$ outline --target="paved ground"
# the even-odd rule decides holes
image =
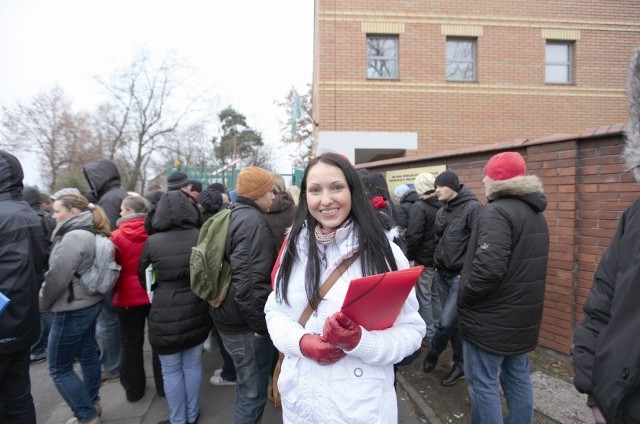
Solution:
[[[102,385],[100,393],[103,409],[102,422],[110,424],[156,424],[160,421],[168,419],[167,399],[156,396],[152,376],[150,351],[146,349],[147,393],[140,401],[133,403],[127,401],[119,380],[112,380]],[[201,397],[201,413],[200,424],[230,423],[233,413],[235,394],[235,386],[212,386],[208,381],[214,370],[221,367],[222,361],[218,351],[214,346],[213,352],[203,352],[204,370]],[[32,394],[36,405],[37,424],[62,424],[72,417],[71,411],[58,393],[48,375],[46,362],[31,365]],[[420,419],[421,411],[404,391],[399,387],[398,392],[399,424],[409,424],[426,422]],[[265,410],[262,422],[266,424],[282,424],[281,411],[268,404]]]

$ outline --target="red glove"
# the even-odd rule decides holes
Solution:
[[[320,336],[312,334],[305,334],[300,340],[300,350],[304,356],[314,360],[322,365],[326,365],[333,364],[347,355],[342,350],[327,342]]]
[[[342,312],[337,312],[326,320],[323,329],[323,336],[326,341],[333,344],[341,349],[349,351],[355,348],[360,341],[362,335],[362,331],[359,325],[357,324]]]

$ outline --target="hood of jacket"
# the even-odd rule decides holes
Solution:
[[[518,198],[525,202],[536,212],[542,212],[546,209],[547,203],[546,197],[544,196],[542,183],[539,177],[534,175],[516,177],[506,180],[494,182],[487,192],[487,199],[490,202],[503,198]]]
[[[24,176],[21,164],[16,157],[4,151],[0,150],[0,200],[23,200],[22,190],[23,192],[23,176]]]
[[[277,213],[293,207],[294,203],[289,193],[287,192],[281,192],[276,194],[271,207],[269,210],[269,213]]]
[[[179,190],[173,190],[164,194],[159,201],[154,215],[152,219],[152,227],[155,232],[160,232],[179,229],[183,229],[198,228],[199,222],[199,215],[195,205],[191,201],[189,195]]]
[[[121,181],[118,169],[115,163],[108,159],[99,159],[89,163],[83,167],[83,172],[87,180],[96,199],[100,199],[104,194],[112,188],[117,188],[121,186]]]
[[[404,202],[410,203],[414,203],[418,200],[420,199],[420,195],[414,190],[416,189],[410,189],[404,194],[403,194],[400,200],[400,203],[406,203]]]
[[[117,224],[121,234],[127,239],[137,243],[143,243],[148,237],[144,227],[146,213],[137,213],[120,218]]]
[[[86,230],[95,233],[93,225],[93,215],[91,211],[87,210],[57,225],[53,231],[52,238],[55,242],[59,240],[62,236],[70,231],[80,229]]]

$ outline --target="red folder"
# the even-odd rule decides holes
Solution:
[[[409,294],[419,277],[424,267],[419,265],[407,269],[364,277],[351,280],[341,311],[367,330],[381,330],[391,327],[397,318]]]

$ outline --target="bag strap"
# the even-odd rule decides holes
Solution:
[[[356,252],[354,255],[342,261],[338,267],[334,270],[320,287],[318,293],[319,299],[323,299],[324,297],[340,277],[357,258],[360,252]],[[298,321],[303,328],[314,311],[310,303],[309,303],[303,312]]]

